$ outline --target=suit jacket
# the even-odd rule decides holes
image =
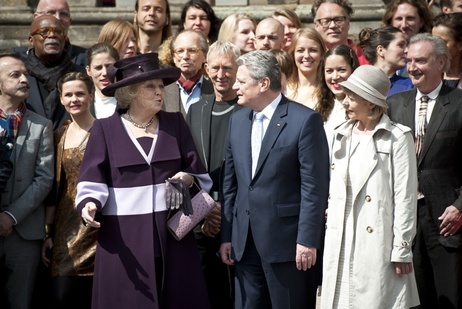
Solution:
[[[31,240],[44,239],[45,235],[44,224],[44,214],[45,210],[43,202],[51,189],[54,175],[54,158],[52,125],[50,121],[31,111],[27,110],[23,117],[13,149],[10,159],[13,163],[13,171],[2,198],[2,210],[7,211],[13,215],[17,221],[17,223],[14,228],[23,239]]]
[[[165,87],[165,96],[164,103],[161,109],[168,112],[181,112],[186,119],[186,112],[183,105],[181,101],[180,93],[180,89],[176,82]],[[207,95],[214,94],[214,90],[212,82],[208,78],[204,77],[203,79],[203,83],[201,87],[201,95]]]
[[[435,231],[439,231],[440,220],[436,219],[444,212],[446,207],[453,205],[462,211],[462,198],[459,193],[462,183],[462,90],[451,88],[443,85],[437,98],[427,129],[421,154],[418,163],[418,175],[419,191],[423,193],[429,214],[435,225]],[[412,89],[393,95],[387,99],[389,106],[388,114],[392,120],[410,127],[415,138],[415,100],[417,89]],[[462,231],[460,230],[456,235],[447,237],[439,236],[439,240],[444,246],[462,248]]]
[[[210,148],[211,140],[211,125],[212,113],[215,100],[215,93],[210,95],[203,95],[200,101],[191,105],[187,114],[186,120],[191,132],[200,157],[202,161],[207,168],[207,172],[210,173],[215,186],[217,181],[216,172],[212,171],[209,165],[211,156],[213,155]],[[223,139],[223,143],[226,143],[228,132],[212,132],[221,136]],[[235,103],[233,113],[234,113],[243,108],[243,107]]]
[[[47,118],[44,106],[44,102],[45,98],[42,97],[38,80],[34,76],[28,75],[27,77],[29,82],[30,90],[29,96],[25,101],[27,108],[43,117]],[[64,124],[66,120],[71,120],[70,116],[65,109],[63,105],[59,102],[59,97],[56,92],[56,111],[53,119],[49,119],[53,122],[53,130],[56,130]],[[53,95],[53,92],[49,94]]]
[[[256,247],[262,259],[270,263],[294,261],[296,254],[296,243],[321,249],[324,227],[324,216],[327,205],[329,178],[328,148],[322,120],[320,114],[298,103],[290,101],[283,96],[272,117],[262,142],[260,154],[254,178],[251,174],[251,132],[253,111],[246,108],[235,113],[230,120],[228,143],[226,155],[223,191],[222,242],[232,242],[232,257],[238,261],[243,257],[250,226]]]

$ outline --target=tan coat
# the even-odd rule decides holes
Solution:
[[[351,264],[350,308],[386,309],[393,308],[407,308],[419,304],[414,273],[401,277],[396,276],[393,262],[412,262],[411,245],[416,232],[416,213],[417,173],[413,139],[409,128],[391,122],[387,116],[383,115],[374,132],[373,138],[367,144],[365,153],[361,154],[363,159],[362,168],[351,175],[354,191],[352,195],[354,224]],[[345,210],[347,176],[349,157],[349,141],[355,121],[347,121],[336,130],[332,149],[330,191],[326,231],[321,308],[333,308],[334,295],[339,269],[339,259],[345,220],[344,216]]]

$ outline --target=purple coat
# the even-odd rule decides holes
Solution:
[[[194,235],[190,233],[180,241],[176,241],[166,229],[167,213],[164,194],[165,180],[181,170],[194,175],[203,189],[210,190],[211,181],[200,160],[189,130],[181,113],[170,113],[159,111],[159,131],[150,153],[146,154],[125,127],[119,112],[108,118],[95,120],[80,171],[76,203],[79,212],[90,200],[96,204],[102,216],[95,219],[101,222],[96,255],[93,291],[92,308],[194,308],[201,309],[210,307]],[[156,287],[156,271],[163,268],[162,287]],[[155,265],[155,258],[162,258],[163,265]]]

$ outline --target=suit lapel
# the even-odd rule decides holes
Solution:
[[[251,139],[251,135],[253,116],[253,110],[249,109],[246,116],[242,118],[242,122],[240,124],[239,122],[233,125],[233,131],[235,130],[238,138],[247,140],[245,143],[242,143],[244,149],[240,149],[240,144],[238,150],[235,152],[239,153],[239,156],[234,156],[235,161],[242,159],[243,166],[245,167],[245,171],[247,174],[247,179],[252,179],[252,160]]]
[[[403,99],[402,119],[401,123],[404,125],[409,127],[413,133],[413,136],[415,136],[415,112],[416,104],[415,100],[416,94],[416,90],[414,89],[413,91],[409,91],[406,95],[408,96]]]
[[[261,148],[258,161],[255,172],[255,175],[257,175],[268,155],[274,144],[282,131],[286,125],[286,122],[281,118],[287,116],[287,107],[288,109],[287,101],[281,99],[281,101],[277,107],[275,111],[269,124],[262,142]]]
[[[210,158],[210,153],[211,121],[212,114],[213,104],[215,100],[215,95],[208,97],[204,98],[206,103],[202,105],[201,110],[201,120],[199,125],[200,127],[200,131],[202,143],[202,147],[200,156],[206,156],[202,159],[209,165],[208,159]]]
[[[29,119],[29,113],[26,111],[21,122],[21,124],[18,132],[16,141],[14,145],[14,151],[13,149],[15,161],[13,162],[20,162],[19,160],[19,156],[21,152],[23,146],[25,142],[25,138],[28,134],[29,130],[30,130],[31,122]]]

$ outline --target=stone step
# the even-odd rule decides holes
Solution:
[[[72,6],[71,9],[73,22],[68,33],[70,41],[74,44],[86,47],[93,45],[96,41],[101,28],[107,21],[118,18],[125,19],[129,21],[133,21],[134,9],[129,7],[96,7]],[[0,48],[7,49],[18,46],[28,46],[29,27],[32,21],[32,8],[25,6],[11,6],[9,7],[3,7],[0,11]],[[353,40],[357,40],[357,36],[361,29],[365,27],[370,27],[374,28],[380,26],[380,22],[384,12],[384,3],[371,1],[371,3],[365,4],[354,4],[355,13],[351,21],[350,32],[350,36]],[[258,21],[271,15],[274,10],[281,7],[281,5],[254,5],[252,6],[215,6],[214,10],[218,17],[222,19],[233,13],[246,13],[250,14]],[[293,8],[300,17],[305,26],[313,27],[311,15],[311,5],[284,5],[284,7]],[[180,20],[181,4],[171,4],[171,14],[173,25],[174,32]],[[70,3],[78,0],[73,0]]]

